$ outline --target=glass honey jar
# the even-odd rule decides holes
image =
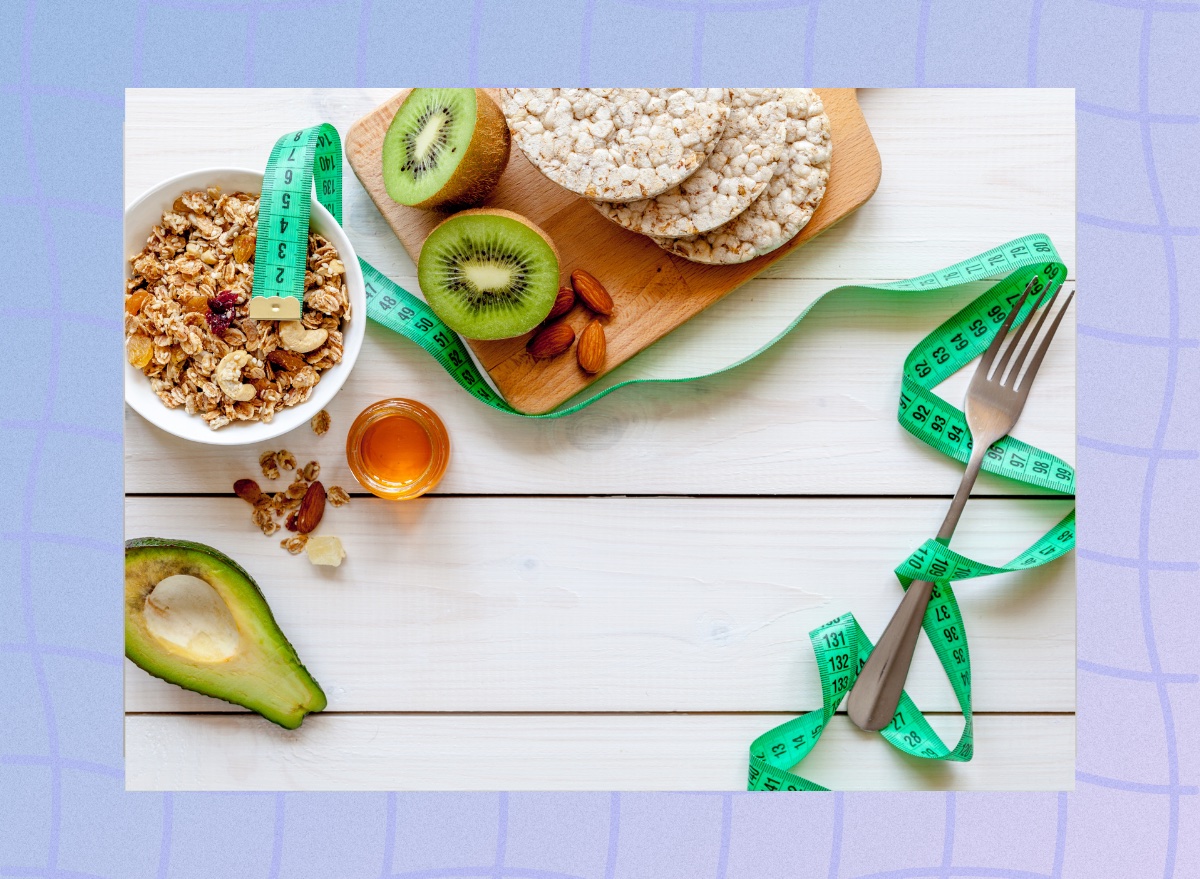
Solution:
[[[433,489],[443,476],[449,460],[450,444],[444,424],[433,410],[419,402],[401,398],[391,398],[374,403],[361,412],[350,428],[346,448],[349,467],[360,484],[378,497],[393,500],[414,499]]]

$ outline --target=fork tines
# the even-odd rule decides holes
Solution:
[[[1062,288],[1057,289],[1044,304],[1046,289],[1042,290],[1029,313],[1008,339],[1013,322],[1024,306],[1029,295],[1036,287],[1039,279],[1036,275],[1029,283],[1003,323],[983,357],[981,368],[987,376],[986,380],[1020,393],[1027,393],[1051,341],[1074,296],[1074,288],[1069,292],[1046,332],[1042,334],[1043,326]],[[1030,325],[1034,326],[1014,360],[1014,356],[1022,339]],[[1004,351],[994,369],[990,365],[1003,346]],[[1040,334],[1041,341],[1031,359],[1029,354]],[[1022,366],[1029,362],[1022,375]]]

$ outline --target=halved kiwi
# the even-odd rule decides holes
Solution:
[[[471,205],[481,203],[494,189],[509,159],[511,138],[504,116],[493,100],[481,89],[459,88],[413,88],[397,111],[384,138],[382,149],[383,178],[388,195],[398,203],[423,208]]]
[[[526,218],[504,209],[477,209],[458,213],[437,226],[424,242],[418,261],[418,282],[429,305],[450,328],[471,339],[488,340],[518,336],[536,327],[547,315],[555,302],[559,286],[559,255],[549,236]]]

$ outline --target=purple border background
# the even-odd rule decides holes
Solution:
[[[815,876],[830,877],[1180,877],[1200,875],[1197,806],[1200,711],[1197,568],[1197,361],[1200,313],[1193,294],[1200,276],[1200,81],[1196,73],[1200,3],[1165,0],[1008,0],[989,4],[766,0],[624,0],[390,3],[379,0],[142,0],[136,3],[42,3],[6,4],[0,36],[0,167],[5,172],[0,228],[8,257],[1,308],[9,353],[0,372],[0,441],[7,450],[8,489],[0,510],[0,545],[8,570],[0,584],[0,877],[486,877],[522,879]],[[122,539],[120,332],[109,298],[120,259],[122,112],[125,86],[256,86],[516,83],[791,82],[820,85],[1073,86],[1078,98],[1080,543],[1077,791],[1070,794],[127,794],[123,792],[119,583]]]

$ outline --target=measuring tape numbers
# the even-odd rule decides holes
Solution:
[[[901,425],[916,438],[962,463],[970,457],[972,443],[964,412],[938,396],[932,389],[983,353],[1030,281],[1035,294],[1053,295],[1066,279],[1066,269],[1046,235],[1031,235],[937,272],[878,288],[917,291],[945,288],[1001,274],[1002,279],[919,342],[904,360],[898,416]],[[907,693],[903,693],[891,723],[879,732],[888,743],[913,757],[961,762],[970,760],[974,752],[970,659],[966,628],[951,582],[1028,569],[1049,563],[1071,551],[1076,543],[1074,510],[1008,563],[995,565],[980,562],[949,549],[948,542],[930,538],[913,552],[894,572],[904,590],[917,579],[935,584],[922,624],[964,716],[964,727],[957,743],[950,747],[936,733]],[[821,790],[825,788],[790,771],[809,754],[868,659],[872,645],[851,613],[843,615],[809,632],[821,681],[822,707],[768,731],[751,743],[748,782],[749,790]],[[1075,494],[1075,470],[1062,459],[1010,436],[988,447],[982,468],[996,474],[1069,497]],[[1014,327],[1030,318],[1036,299],[1032,295],[1014,321]]]
[[[733,370],[774,346],[798,326],[820,300],[844,291],[936,293],[991,279],[999,280],[913,347],[903,366],[898,413],[900,424],[917,439],[957,461],[968,461],[972,438],[963,412],[934,393],[934,388],[984,352],[1031,280],[1034,294],[1053,294],[1067,279],[1067,271],[1047,235],[1032,234],[921,277],[876,286],[850,285],[833,289],[810,304],[785,329],[754,352],[721,369],[698,376],[625,380],[554,412],[530,416],[511,407],[485,380],[462,341],[424,302],[360,259],[366,287],[368,318],[419,345],[470,395],[501,412],[528,418],[557,418],[573,414],[626,385],[696,381]],[[891,723],[880,733],[893,747],[918,758],[969,761],[974,750],[971,699],[971,672],[966,627],[950,582],[1028,569],[1053,562],[1075,546],[1075,511],[1007,563],[996,565],[975,560],[949,549],[946,541],[927,540],[894,569],[902,588],[919,579],[935,584],[922,624],[964,715],[964,730],[953,747],[944,743],[906,692]],[[303,297],[311,191],[315,182],[318,200],[341,223],[342,175],[340,138],[332,126],[324,124],[283,135],[270,153],[261,196],[251,317],[257,300],[294,309],[298,320]],[[873,645],[849,612],[809,632],[821,683],[823,706],[764,733],[751,744],[748,786],[750,790],[826,790],[790,771],[811,752],[868,658]],[[990,446],[982,466],[988,472],[1065,496],[1075,494],[1075,470],[1061,459],[1010,436]],[[1013,321],[1018,326],[1033,312],[1033,296]]]
[[[270,320],[300,320],[302,315],[313,187],[315,183],[319,201],[341,225],[342,219],[341,141],[337,130],[329,123],[288,133],[278,140],[271,152],[266,166],[259,205],[253,286],[248,310],[250,318]]]

